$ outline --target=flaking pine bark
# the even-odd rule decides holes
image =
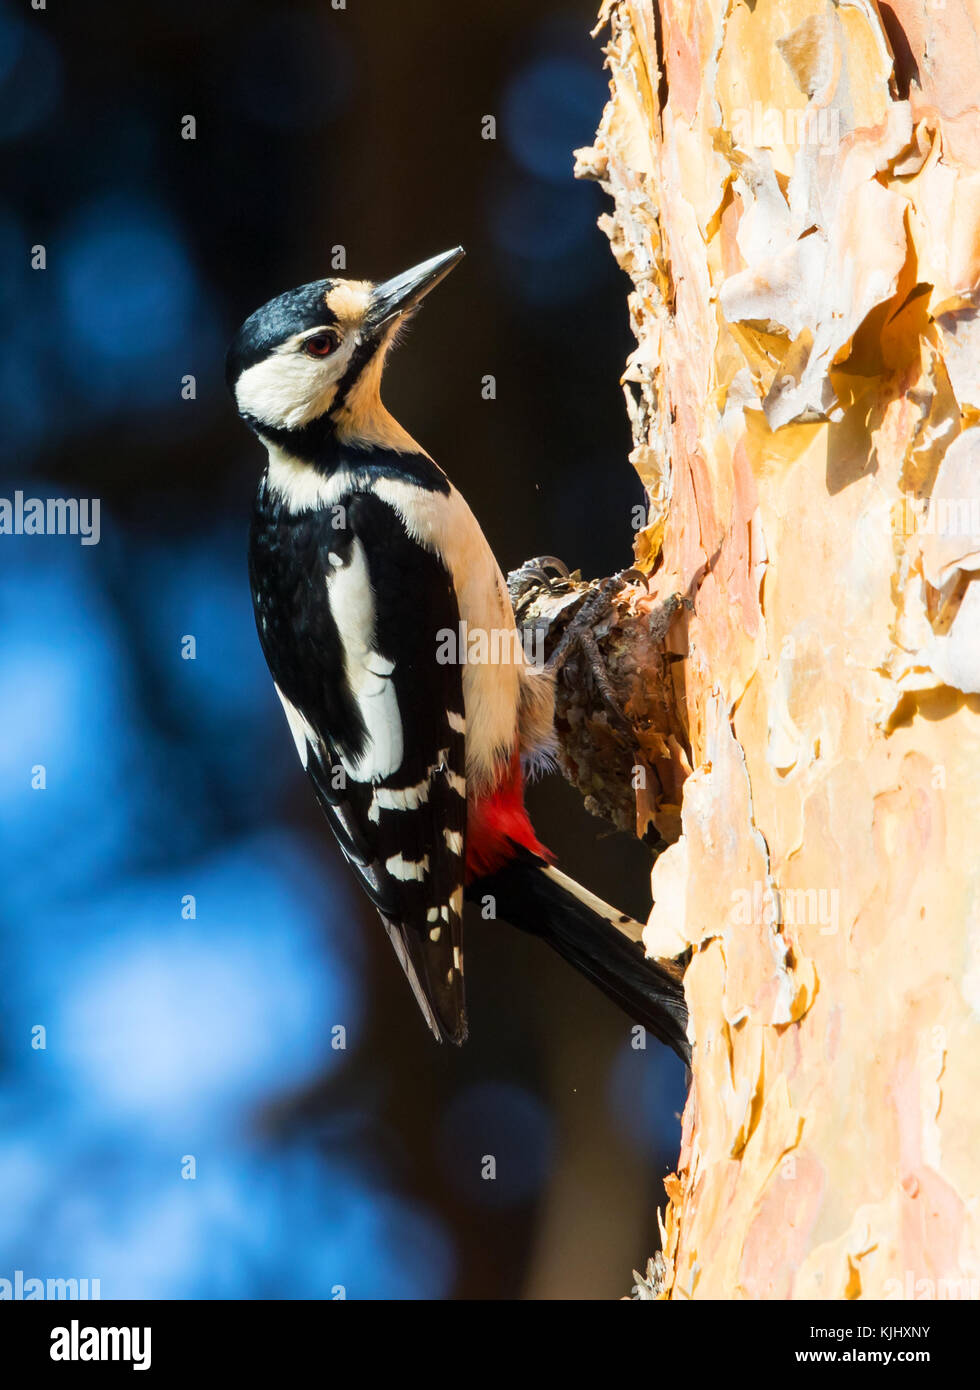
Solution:
[[[980,118],[980,5],[974,0],[830,3],[826,0],[607,1],[602,8],[612,92],[593,148],[578,152],[578,174],[600,180],[614,204],[602,221],[618,263],[634,282],[628,305],[638,344],[623,374],[637,469],[649,496],[648,524],[637,535],[636,562],[651,582],[620,592],[617,611],[643,615],[676,598],[660,658],[637,682],[626,712],[649,741],[653,783],[638,792],[638,827],[669,843],[655,863],[646,944],[652,955],[690,957],[685,975],[695,1052],[677,1174],[668,1181],[663,1263],[647,1297],[841,1297],[980,1296],[980,826]]]

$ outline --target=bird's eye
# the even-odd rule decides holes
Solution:
[[[303,344],[303,349],[306,354],[315,358],[323,358],[329,355],[334,349],[336,344],[333,338],[327,334],[317,334],[305,340]]]

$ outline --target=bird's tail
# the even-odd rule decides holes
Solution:
[[[522,849],[505,867],[471,884],[467,895],[479,901],[488,894],[494,896],[496,916],[545,941],[600,988],[630,1016],[672,1049],[685,1063],[690,1064],[690,1048],[686,1034],[688,1016],[680,971],[670,965],[646,958],[639,940],[640,926],[551,865]]]

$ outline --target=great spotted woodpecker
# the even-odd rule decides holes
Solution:
[[[445,660],[447,632],[515,635],[515,617],[501,571],[471,510],[446,475],[382,406],[379,389],[386,354],[405,318],[464,255],[458,247],[381,284],[339,279],[318,280],[274,298],[245,321],[228,353],[228,380],[239,412],[269,453],[250,528],[250,578],[259,638],[303,766],[345,856],[377,909],[434,1037],[460,1043],[466,1038],[462,943],[463,893],[495,902],[498,916],[543,938],[686,1060],[688,1055],[683,987],[672,969],[644,959],[636,925],[560,872],[536,836],[524,805],[522,766],[547,758],[553,739],[553,684],[548,673],[525,659],[520,642],[487,642],[487,660]]]

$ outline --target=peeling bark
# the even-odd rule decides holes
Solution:
[[[977,852],[980,718],[980,2],[804,0],[605,0],[611,95],[593,148],[578,152],[578,173],[601,180],[615,207],[602,221],[617,260],[634,282],[628,303],[637,344],[622,378],[635,444],[631,458],[649,495],[649,523],[637,538],[635,562],[649,582],[620,590],[600,640],[629,729],[621,728],[594,688],[576,705],[586,673],[573,667],[560,695],[567,770],[610,818],[668,843],[654,865],[646,947],[652,956],[692,955],[686,977],[695,1060],[677,1174],[669,1180],[662,1263],[642,1297],[980,1297],[980,857]],[[640,752],[653,777],[637,808],[622,797],[622,770]],[[612,748],[612,788],[590,784],[588,743]],[[650,638],[649,618],[670,616],[663,638]]]

